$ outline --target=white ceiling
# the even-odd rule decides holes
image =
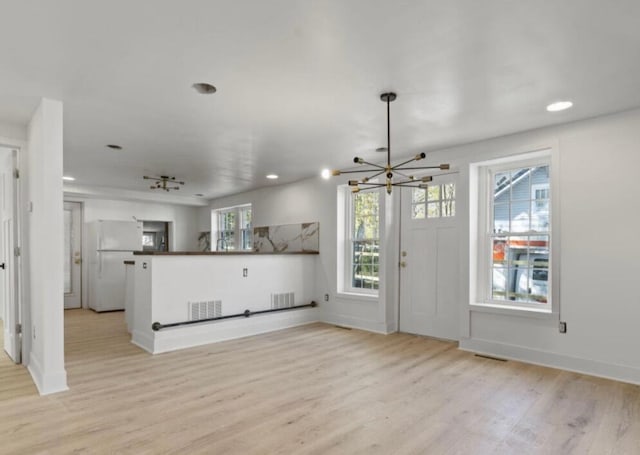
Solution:
[[[393,89],[399,97],[391,106],[393,158],[443,147],[640,106],[640,1],[540,0],[393,1],[351,0],[301,1],[288,0],[220,1],[204,0],[0,1],[4,21],[0,31],[0,123],[26,125],[41,96],[64,102],[64,170],[81,184],[151,192],[142,175],[172,175],[188,183],[180,192],[185,196],[201,193],[210,198],[317,175],[322,168],[349,167],[354,155],[383,160],[374,149],[385,144],[385,107],[378,94]],[[545,105],[560,98],[574,100],[574,109],[560,113],[546,113]],[[210,82],[219,88],[215,95],[201,96],[190,87],[195,82]],[[276,183],[264,179],[267,172],[281,175]],[[110,142],[124,146],[121,152],[105,148]]]

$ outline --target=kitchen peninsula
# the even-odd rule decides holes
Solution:
[[[271,331],[317,321],[319,308],[305,308],[257,315],[253,316],[198,323],[154,331],[151,326],[155,322],[166,324],[242,313],[246,310],[253,312],[308,304],[317,299],[315,286],[318,251],[284,252],[242,252],[230,251],[208,252],[190,252],[135,252],[134,299],[132,321],[132,342],[151,353],[158,353]]]

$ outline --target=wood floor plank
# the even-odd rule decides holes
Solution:
[[[60,453],[189,454],[579,454],[640,454],[640,387],[568,372],[515,362],[498,362],[458,350],[453,343],[407,334],[381,335],[317,324],[153,356],[130,344],[122,312],[98,314],[84,310],[65,311],[65,356],[70,391],[45,397],[38,396],[25,368],[0,361],[0,454]]]

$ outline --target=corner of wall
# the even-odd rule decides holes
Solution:
[[[29,362],[28,369],[40,395],[46,395],[61,392],[68,390],[66,370],[64,369],[51,372],[44,372],[40,361],[32,351]]]

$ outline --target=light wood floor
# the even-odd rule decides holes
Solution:
[[[67,374],[71,391],[43,397],[37,396],[33,387],[26,393],[22,386],[23,379],[6,372],[21,368],[3,363],[0,370],[0,454],[62,453],[207,454],[640,454],[640,387],[568,372],[519,363],[490,360],[457,350],[454,344],[405,334],[385,336],[318,324],[151,357],[128,342],[122,312],[99,315],[82,309],[65,312]]]

